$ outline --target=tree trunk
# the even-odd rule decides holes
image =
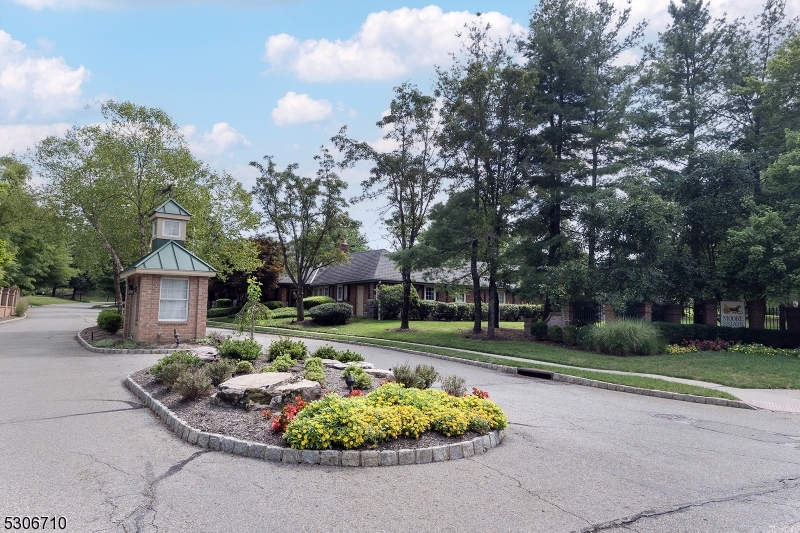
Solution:
[[[405,266],[401,268],[401,274],[403,290],[403,300],[401,312],[401,322],[400,329],[405,330],[409,329],[410,302],[411,284],[411,271],[409,267]]]
[[[496,282],[491,276],[489,281],[488,308],[488,322],[487,335],[489,339],[494,339],[495,333],[495,322],[496,314],[495,303],[497,296]]]
[[[304,303],[303,299],[304,289],[304,284],[297,284],[296,286],[298,291],[296,305],[297,312],[296,319],[297,322],[302,322],[304,319]]]
[[[477,333],[481,333],[481,326],[482,312],[481,305],[480,282],[480,278],[477,265],[478,257],[478,239],[473,239],[471,247],[471,256],[470,265],[473,284],[473,297],[474,307],[473,320],[474,318],[473,332]]]

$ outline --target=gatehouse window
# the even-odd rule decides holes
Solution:
[[[189,279],[162,278],[159,305],[159,321],[188,321],[188,303]]]

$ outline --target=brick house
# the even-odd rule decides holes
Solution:
[[[152,228],[151,253],[143,257],[123,271],[120,276],[126,283],[123,333],[124,337],[139,341],[162,343],[174,342],[174,333],[178,333],[183,340],[205,337],[206,333],[206,313],[208,293],[208,280],[216,275],[216,270],[185,248],[186,225],[191,215],[174,200],[169,198],[151,214]]]
[[[346,302],[353,306],[355,316],[373,316],[373,304],[378,287],[382,285],[390,285],[402,283],[401,274],[395,263],[388,257],[389,251],[380,249],[349,254],[349,262],[315,271],[306,287],[306,296],[328,296],[338,301]],[[421,300],[447,302],[473,302],[472,286],[468,268],[463,272],[448,271],[440,274],[429,271],[412,272],[412,283]],[[274,295],[287,306],[296,306],[296,290],[288,276],[283,276],[279,281]],[[498,289],[500,303],[522,303],[511,290]],[[441,285],[453,286],[452,279],[465,280],[462,290],[442,290]],[[485,302],[488,296],[488,281],[482,288],[481,300]]]

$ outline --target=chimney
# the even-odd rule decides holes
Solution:
[[[340,235],[339,238],[339,246],[338,244],[339,249],[343,251],[345,254],[349,253],[349,246],[347,242],[346,238],[344,235]]]

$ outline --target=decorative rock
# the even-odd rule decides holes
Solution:
[[[199,436],[199,434],[197,430],[191,429],[188,434],[187,438],[187,442],[192,445],[194,445],[198,444]]]
[[[348,450],[342,452],[341,457],[341,466],[357,467],[360,466],[360,453],[357,451]]]
[[[375,378],[380,379],[385,379],[388,381],[396,381],[395,376],[393,372],[389,370],[376,369],[365,369],[364,371]]]
[[[213,347],[207,346],[200,346],[191,349],[191,351],[200,358],[207,362],[214,361],[218,355],[218,349]]]
[[[341,365],[342,363],[336,360],[332,359],[322,359],[322,363],[324,367],[331,368],[338,368],[338,365]]]
[[[293,398],[297,395],[301,395],[306,400],[313,400],[321,398],[321,387],[319,383],[315,381],[307,380],[304,379],[300,381],[279,385],[272,388],[275,392],[280,394],[285,397],[287,396]]]
[[[330,368],[338,369],[343,370],[350,366],[358,366],[364,369],[373,369],[374,365],[371,363],[360,361],[351,362],[347,363],[343,363],[338,361],[332,361],[329,365]]]
[[[461,443],[453,444],[448,446],[449,450],[449,456],[451,460],[460,459],[464,457],[463,449]]]
[[[320,453],[320,457],[319,464],[325,466],[340,466],[340,452],[335,450],[322,450]]]
[[[203,448],[208,448],[209,446],[209,442],[210,436],[207,432],[203,432],[198,435],[197,445]]]
[[[380,455],[378,451],[374,450],[366,450],[361,452],[361,466],[368,467],[375,467],[380,466]]]
[[[432,448],[432,458],[433,462],[440,462],[448,460],[449,456],[448,455],[448,450],[447,446],[438,446]]]
[[[212,402],[219,404],[220,402],[249,409],[254,408],[267,408],[278,409],[284,400],[300,395],[306,400],[310,401],[321,397],[321,388],[318,382],[306,380],[299,380],[292,374],[288,372],[267,372],[241,375],[230,379],[220,384],[218,392],[212,397]]]
[[[468,458],[474,456],[475,452],[474,450],[474,446],[472,441],[468,441],[461,444],[464,459],[465,458]]]
[[[320,450],[302,450],[300,456],[300,462],[307,464],[319,464],[320,460]]]
[[[282,459],[283,448],[276,446],[272,445],[268,445],[265,454],[265,459],[271,461],[280,462]]]
[[[249,442],[237,439],[236,438],[233,448],[232,453],[237,455],[246,456],[248,455],[248,451],[250,444]]]
[[[432,462],[433,454],[431,448],[425,448],[421,449],[416,449],[416,464],[426,464]]]
[[[249,457],[259,459],[263,459],[268,445],[261,443],[252,443],[249,448],[248,455]]]
[[[394,466],[398,464],[398,455],[397,451],[389,450],[384,450],[380,452],[380,466]]]
[[[485,450],[484,449],[483,442],[481,437],[477,437],[473,439],[472,440],[473,448],[474,450],[474,454],[477,455],[483,454]]]
[[[415,463],[415,451],[408,449],[402,449],[398,451],[398,463],[401,465],[409,465]]]
[[[282,463],[293,464],[298,464],[300,457],[299,451],[294,449],[290,449],[286,448],[288,449],[283,449],[282,458]]]
[[[488,451],[489,450],[493,447],[491,444],[491,440],[489,436],[490,435],[485,435],[480,438],[480,439],[482,443],[484,451]]]

